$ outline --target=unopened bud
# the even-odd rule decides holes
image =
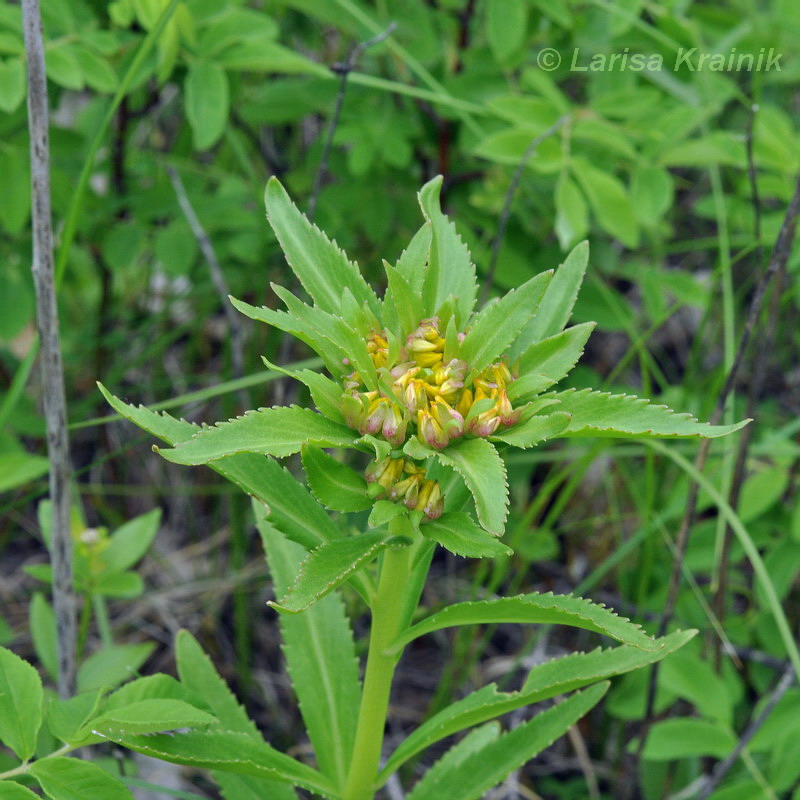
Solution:
[[[443,449],[449,443],[449,438],[441,426],[426,409],[418,411],[418,434],[419,438],[422,443],[439,450]]]

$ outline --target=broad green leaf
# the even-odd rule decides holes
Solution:
[[[171,450],[156,450],[166,459],[174,463],[190,465],[202,464],[232,455],[243,453],[257,453],[282,457],[299,452],[304,442],[315,442],[331,447],[343,447],[352,446],[357,438],[352,430],[308,409],[292,406],[254,410],[227,422],[217,423],[214,427],[201,429],[190,439],[177,445]]]
[[[21,58],[11,58],[0,63],[0,111],[10,114],[14,112],[24,100],[26,95],[26,72]]]
[[[14,450],[0,453],[0,493],[28,483],[47,474],[49,470],[49,461],[45,457]]]
[[[674,632],[658,641],[662,647],[654,652],[626,645],[585,653],[576,653],[535,666],[530,672],[521,690],[516,692],[499,692],[495,683],[485,686],[450,705],[427,720],[408,736],[390,756],[379,778],[380,784],[409,759],[436,742],[472,726],[480,724],[519,708],[543,701],[601,680],[628,672],[661,660],[682,647],[697,631]]]
[[[575,158],[575,175],[586,195],[593,212],[601,227],[627,247],[634,248],[639,245],[639,231],[635,213],[626,188],[618,178],[611,174],[595,167],[584,159]]]
[[[102,559],[104,564],[109,571],[122,572],[135,564],[145,555],[157,533],[162,511],[158,507],[151,511],[135,518],[124,524],[111,535],[108,545],[102,552]]]
[[[582,355],[585,345],[595,326],[593,321],[573,326],[559,333],[536,342],[528,347],[519,357],[519,369],[521,377],[530,372],[547,377],[554,384],[560,381],[571,371]],[[521,399],[528,396],[515,390],[516,381],[508,386],[508,396],[512,401]]]
[[[103,800],[133,800],[133,794],[121,782],[96,765],[86,761],[73,758],[55,757],[38,759],[30,765],[29,771],[37,780],[50,800],[85,800],[89,798],[103,798]]]
[[[77,45],[71,50],[79,65],[86,84],[91,88],[102,93],[114,93],[119,86],[119,78],[108,60],[97,54],[88,47]]]
[[[407,247],[401,254],[396,266],[397,271],[405,280],[417,296],[421,295],[431,253],[433,224],[427,220],[412,238]]]
[[[207,61],[195,61],[189,65],[185,83],[185,100],[186,116],[192,129],[195,150],[206,150],[216,143],[223,133],[228,120],[229,100],[229,88],[227,75],[224,69],[216,63]]]
[[[208,768],[292,783],[328,798],[334,797],[336,793],[327,779],[317,771],[305,765],[246,734],[228,731],[191,732],[168,734],[109,736],[109,740],[140,753],[169,762],[197,768]]]
[[[221,772],[216,769],[212,772],[214,779],[220,787],[222,796],[226,800],[263,800],[267,798],[271,800],[297,800],[297,795],[293,788],[287,784],[254,777]]]
[[[106,737],[113,736],[135,735],[156,733],[186,728],[205,728],[216,723],[218,719],[181,700],[173,699],[159,698],[143,700],[107,711],[91,721],[90,725],[93,733]]]
[[[533,319],[524,327],[511,350],[512,360],[526,352],[531,345],[554,336],[562,331],[568,322],[584,278],[588,261],[589,249],[588,242],[584,241],[577,245],[558,268],[548,286],[544,296]]]
[[[170,675],[159,673],[129,681],[104,699],[102,708],[104,712],[124,707],[146,700],[180,700],[193,706],[203,708],[207,706],[207,698],[198,693],[194,693]]]
[[[81,90],[84,86],[83,74],[72,48],[67,44],[52,44],[47,48],[45,61],[47,77],[56,84],[66,89],[75,90]]]
[[[279,620],[287,667],[305,724],[321,771],[339,785],[343,785],[351,759],[360,701],[359,665],[356,656],[353,635],[340,593],[332,592],[302,613],[295,615],[281,614]],[[258,528],[261,535],[276,593],[280,596],[288,591],[305,556],[301,548],[284,538],[266,522],[258,521]]]
[[[53,680],[57,680],[58,672],[58,659],[56,646],[57,638],[57,629],[54,610],[41,592],[35,592],[32,598],[29,611],[30,615],[30,629],[36,655],[42,665]]]
[[[528,9],[525,0],[488,0],[486,11],[487,16],[486,33],[489,44],[495,59],[500,65],[506,65],[509,61],[509,57],[514,55],[524,42],[527,34]]]
[[[43,718],[43,692],[41,680],[35,668],[6,648],[0,648],[0,740],[12,750],[23,761],[27,760],[35,753],[37,736]]]
[[[0,796],[5,800],[41,800],[40,795],[36,794],[21,784],[9,780],[0,783]]]
[[[279,601],[273,601],[268,604],[282,612],[291,613],[298,613],[309,607],[344,582],[355,572],[368,564],[384,549],[395,546],[405,546],[405,540],[390,536],[385,532],[364,533],[324,543],[310,553],[300,567],[299,573],[294,583]]]
[[[144,591],[145,587],[143,578],[138,573],[130,571],[122,572],[116,572],[104,571],[101,576],[93,582],[93,591],[104,596],[114,598],[132,598],[140,596]]]
[[[347,286],[360,304],[366,302],[372,312],[378,314],[379,306],[377,298],[362,276],[356,264],[350,261],[338,246],[332,242],[297,209],[278,180],[272,177],[266,186],[265,199],[268,220],[276,235],[290,266],[318,307],[332,314],[338,314],[340,307],[342,289]]]
[[[62,741],[73,745],[89,741],[100,741],[96,738],[93,739],[90,732],[83,731],[85,724],[96,715],[105,694],[105,689],[97,689],[93,691],[78,694],[68,699],[53,699],[48,706],[46,716],[46,725],[51,734]]]
[[[726,426],[715,426],[697,421],[693,416],[687,413],[677,413],[665,406],[651,404],[649,400],[629,395],[618,395],[586,389],[580,390],[569,389],[563,392],[547,394],[542,397],[560,401],[554,409],[569,414],[572,418],[569,425],[561,435],[565,437],[582,436],[625,438],[640,437],[677,438],[715,438],[729,434],[744,427],[749,420]]]
[[[534,276],[516,290],[512,290],[499,299],[487,305],[473,319],[459,350],[459,357],[467,362],[474,372],[479,372],[497,359],[516,338],[539,306],[553,275],[551,270]]]
[[[374,504],[368,520],[368,524],[370,528],[376,528],[386,524],[394,518],[408,513],[408,510],[401,504],[386,500],[377,500]]]
[[[438,519],[429,521],[420,527],[421,534],[435,541],[456,555],[473,558],[491,557],[513,554],[511,550],[474,523],[471,516],[464,512],[449,512],[444,514]]]
[[[646,634],[640,626],[589,600],[569,595],[531,593],[512,597],[503,597],[492,600],[457,603],[429,616],[402,633],[395,642],[395,647],[401,647],[421,636],[447,627],[488,623],[563,624],[599,633],[623,643],[649,651],[657,651],[661,646],[658,641]]]
[[[442,212],[440,206],[442,176],[438,176],[424,185],[418,195],[421,208],[426,219],[431,223],[432,239],[429,263],[422,290],[427,315],[434,315],[450,295],[456,299],[457,309],[456,320],[458,329],[462,329],[472,312],[477,294],[477,286],[474,266],[468,249],[457,232],[455,226]]]
[[[714,131],[706,136],[670,145],[660,156],[659,163],[663,166],[699,167],[705,168],[713,164],[745,168],[747,163],[745,144],[741,136],[731,131]]]
[[[652,165],[645,165],[636,169],[632,175],[631,193],[633,205],[638,220],[644,227],[655,227],[672,204],[674,193],[673,182],[670,173],[664,168]]]
[[[276,372],[282,373],[304,384],[309,390],[312,399],[318,410],[325,416],[340,423],[344,421],[341,409],[342,386],[321,373],[311,369],[291,370],[274,364],[262,356],[262,360],[268,368]]]
[[[124,644],[108,646],[90,656],[80,665],[77,675],[78,692],[88,691],[100,688],[113,688],[124,681],[134,677],[142,665],[154,650],[156,646],[150,642],[139,644]]]
[[[302,543],[308,550],[322,542],[336,538],[341,535],[324,510],[289,472],[272,459],[250,454],[243,454],[209,465],[215,470],[267,505],[269,518],[294,540]],[[121,415],[140,427],[171,444],[187,440],[200,429],[191,423],[175,419],[164,413],[153,412],[143,406],[135,407],[125,403],[112,395],[101,384],[100,389],[112,407]]]
[[[670,719],[655,723],[650,729],[643,751],[644,760],[661,761],[704,756],[712,756],[716,758],[725,758],[736,745],[737,739],[728,727],[704,719]]]
[[[589,232],[588,211],[584,198],[576,184],[568,175],[564,174],[558,181],[555,194],[555,207],[556,211],[555,228],[562,250],[572,247]]]
[[[600,683],[574,695],[496,739],[454,761],[447,759],[447,755],[427,772],[408,796],[408,800],[440,800],[444,797],[456,797],[460,800],[478,800],[491,788],[504,780],[507,776],[561,736],[594,706],[598,703],[608,689],[608,683]]]
[[[312,493],[321,503],[331,509],[344,512],[354,512],[364,510],[372,506],[373,500],[367,493],[367,482],[363,477],[349,467],[329,455],[322,449],[313,445],[304,445],[302,449],[302,461]]]
[[[454,469],[462,476],[474,499],[479,521],[484,528],[491,533],[498,536],[503,533],[508,507],[508,492],[505,467],[494,446],[487,439],[475,438],[473,439],[461,439],[436,454],[440,462]]]
[[[542,442],[561,435],[570,423],[571,418],[569,414],[557,412],[546,415],[534,415],[524,422],[514,425],[491,437],[491,441],[500,441],[524,449],[534,446]]]
[[[733,724],[734,700],[724,677],[716,672],[712,664],[693,653],[684,651],[671,658],[659,669],[659,684],[675,695],[691,702],[703,716],[729,726]]]

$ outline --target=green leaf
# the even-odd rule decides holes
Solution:
[[[309,75],[325,78],[333,77],[332,73],[325,67],[275,42],[255,40],[246,40],[228,48],[217,57],[217,62],[231,70],[241,70],[249,72],[258,72]]]
[[[192,130],[195,150],[206,150],[216,143],[223,133],[228,120],[229,102],[229,90],[227,74],[219,64],[205,61],[197,61],[190,64],[185,81],[185,99],[186,115]]]
[[[668,719],[654,724],[650,730],[643,751],[644,760],[660,761],[707,756],[724,759],[736,745],[737,741],[731,730],[719,723],[698,719]]]
[[[417,296],[421,295],[430,258],[433,232],[433,224],[428,221],[421,226],[399,258],[396,267],[397,271],[405,280]]]
[[[9,780],[0,783],[0,794],[4,800],[41,800],[40,795],[36,794],[21,784]]]
[[[6,491],[28,483],[48,473],[49,469],[49,462],[46,457],[30,454],[24,451],[15,451],[0,452],[0,492]]]
[[[77,677],[78,692],[88,691],[100,688],[112,688],[133,677],[155,648],[154,643],[143,643],[139,644],[131,644],[111,645],[89,656],[79,667]]]
[[[49,704],[47,709],[46,720],[47,727],[51,734],[65,743],[76,744],[91,740],[91,733],[87,736],[82,730],[87,722],[96,714],[105,693],[105,689],[96,690],[79,694],[67,699],[53,699]]]
[[[317,771],[276,750],[270,746],[245,734],[228,731],[209,731],[168,734],[109,736],[109,740],[140,753],[169,762],[197,768],[208,768],[292,783],[329,798],[334,797],[336,793],[330,783]]]
[[[207,708],[207,699],[198,693],[194,693],[170,675],[160,673],[139,678],[126,683],[110,695],[106,697],[103,703],[103,712],[124,707],[146,700],[180,700],[197,708]]]
[[[569,254],[563,263],[558,267],[532,320],[524,327],[511,350],[512,361],[532,345],[557,334],[563,330],[569,320],[583,280],[588,262],[589,248],[588,242],[581,242]]]
[[[585,193],[594,214],[601,227],[627,247],[634,248],[639,245],[639,231],[635,213],[626,188],[618,178],[611,174],[592,166],[587,160],[575,158],[575,174]]]
[[[454,554],[471,558],[494,557],[502,555],[510,555],[513,551],[501,543],[494,537],[475,524],[469,514],[462,512],[449,512],[442,515],[439,519],[429,521],[420,527],[421,534],[435,541]]]
[[[456,797],[460,800],[479,800],[487,790],[501,782],[512,772],[560,737],[594,706],[598,703],[608,689],[608,683],[600,683],[577,694],[499,737],[457,759],[448,759],[447,755],[430,769],[407,796],[407,800],[439,800],[443,797]]]
[[[383,526],[396,517],[401,516],[408,513],[408,510],[401,504],[386,500],[377,500],[374,504],[368,520],[368,525],[371,529]]]
[[[426,219],[431,223],[432,237],[429,265],[425,275],[422,294],[427,316],[435,314],[441,305],[452,295],[456,300],[456,321],[458,329],[462,329],[472,312],[477,294],[477,285],[475,271],[468,248],[458,234],[454,225],[442,212],[440,206],[442,176],[438,176],[424,185],[418,195],[421,208]]]
[[[474,498],[478,519],[483,527],[492,534],[500,536],[503,532],[508,509],[508,492],[505,467],[494,446],[487,439],[475,438],[473,439],[461,439],[435,454],[440,462],[456,470],[463,478]]]
[[[695,635],[696,631],[679,631],[658,640],[660,648],[653,652],[626,645],[585,653],[576,653],[535,666],[530,672],[521,690],[516,692],[499,692],[495,683],[485,686],[457,701],[428,719],[408,736],[391,755],[379,777],[379,784],[383,782],[406,761],[436,742],[474,725],[478,725],[512,711],[580,688],[594,682],[631,671],[663,659],[680,648]]]
[[[58,659],[56,647],[57,637],[57,629],[54,611],[44,596],[39,592],[35,592],[32,598],[30,608],[30,629],[36,655],[42,665],[53,680],[57,680],[58,672]]]
[[[385,548],[395,546],[404,546],[405,541],[388,535],[384,532],[365,533],[324,543],[310,553],[300,567],[300,571],[293,585],[279,601],[273,601],[268,604],[280,612],[298,613],[306,609],[344,582],[354,573],[371,562]]]
[[[278,180],[273,177],[268,182],[265,194],[267,217],[290,266],[306,290],[320,308],[332,314],[339,314],[343,287],[347,287],[360,304],[365,303],[376,315],[380,309],[377,298],[362,276],[356,264],[350,261],[339,247],[331,241],[298,210]]]
[[[133,795],[123,784],[104,770],[92,763],[74,758],[48,757],[37,760],[30,765],[29,771],[36,779],[51,800],[86,800],[86,798],[103,798],[103,800],[133,800]]]
[[[524,449],[534,446],[542,442],[560,436],[569,425],[571,418],[569,414],[557,412],[547,415],[534,415],[524,422],[510,427],[491,437],[491,441],[500,441]]]
[[[247,735],[258,741],[263,740],[257,728],[219,674],[210,659],[190,632],[182,630],[177,633],[175,644],[176,662],[180,683],[203,700],[224,729]]]
[[[25,69],[21,58],[12,58],[0,63],[0,111],[11,114],[18,108],[25,98],[27,85]]]
[[[16,236],[27,226],[31,212],[30,164],[26,148],[10,146],[7,142],[0,154],[0,172],[4,177],[4,190],[0,195],[0,221],[8,232]],[[4,288],[3,297],[0,301],[0,338],[8,339],[15,337],[33,315],[34,297],[29,274],[7,264],[4,273]]]
[[[407,630],[395,641],[394,646],[401,647],[421,636],[447,627],[488,623],[563,624],[603,634],[620,642],[650,651],[658,650],[661,646],[659,642],[646,634],[640,626],[589,600],[569,595],[561,595],[532,593],[510,597],[504,597],[486,601],[466,602],[454,604],[424,619]]]
[[[425,314],[418,291],[414,290],[410,284],[399,270],[384,262],[384,267],[388,281],[388,285],[384,299],[384,322],[389,326],[391,319],[395,320],[398,331],[403,339],[416,329]]]
[[[122,572],[135,564],[145,555],[157,533],[161,516],[160,508],[156,508],[151,511],[137,517],[124,524],[111,535],[107,546],[102,553],[102,560],[107,570],[113,572]]]
[[[108,60],[98,55],[86,46],[76,45],[72,51],[80,67],[84,80],[89,87],[101,93],[113,93],[117,90],[119,83],[119,78]]]
[[[673,183],[670,173],[664,168],[651,165],[638,167],[632,176],[631,195],[634,209],[638,220],[642,225],[650,228],[655,227],[672,204],[674,193]]]
[[[72,48],[65,44],[52,45],[46,48],[46,55],[45,60],[47,77],[54,83],[66,89],[81,90],[84,86],[84,80],[80,66]]]
[[[254,777],[221,772],[216,769],[212,772],[214,779],[220,787],[224,800],[263,800],[267,798],[271,800],[297,800],[297,795],[293,788],[287,784]]]
[[[111,736],[132,734],[136,735],[156,733],[185,728],[205,728],[216,723],[216,718],[182,700],[162,698],[141,700],[126,706],[117,707],[102,714],[90,722],[92,732],[106,737]]]
[[[486,11],[487,15],[486,30],[488,42],[496,61],[501,65],[505,65],[526,40],[528,12],[525,0],[488,0]]]
[[[318,500],[330,509],[345,512],[354,512],[364,510],[372,506],[373,500],[367,493],[367,483],[363,477],[346,465],[325,453],[322,449],[313,445],[304,445],[302,449],[302,461],[312,493]]]
[[[546,289],[553,275],[551,270],[534,276],[516,290],[512,290],[499,299],[486,305],[473,319],[459,350],[459,357],[467,362],[474,372],[479,372],[498,358],[517,337],[540,305]]]
[[[141,595],[145,588],[143,579],[138,573],[129,571],[123,572],[115,572],[105,571],[94,581],[93,591],[106,597],[119,598],[133,598]]]
[[[339,785],[343,785],[351,759],[361,694],[358,663],[352,631],[340,594],[333,591],[299,615],[280,615],[279,620],[283,643],[283,651],[303,718],[321,771]],[[298,546],[287,540],[264,521],[258,523],[276,593],[280,596],[289,590],[305,555]]]
[[[41,680],[35,668],[6,648],[0,648],[0,740],[12,750],[23,761],[30,759],[36,749],[37,735],[43,719],[43,692]]]
[[[556,211],[555,228],[562,250],[565,250],[575,244],[589,232],[588,211],[584,198],[574,181],[567,174],[563,174],[556,185],[555,200],[555,207]]]
[[[715,131],[706,136],[691,140],[672,144],[660,155],[660,164],[664,166],[699,167],[706,168],[713,164],[737,167],[744,169],[747,163],[745,146],[741,136],[731,131]]]
[[[316,442],[328,447],[343,447],[352,446],[357,438],[352,430],[308,409],[292,406],[253,410],[227,422],[217,423],[214,427],[202,429],[190,439],[177,445],[173,450],[156,450],[165,458],[174,463],[190,465],[202,464],[232,455],[243,453],[258,453],[280,457],[299,452],[304,442]]]
[[[559,404],[554,409],[572,415],[571,423],[560,436],[569,437],[585,436],[627,438],[639,437],[658,438],[715,438],[729,434],[744,427],[749,420],[726,426],[715,426],[699,422],[689,413],[677,413],[663,405],[652,405],[649,400],[629,395],[618,395],[586,389],[580,390],[569,389],[563,392],[546,394],[543,398],[559,400]]]
[[[321,373],[311,369],[291,370],[274,364],[262,356],[262,360],[269,369],[286,375],[304,384],[309,390],[313,401],[320,413],[332,420],[339,422],[344,421],[341,409],[342,386]]]

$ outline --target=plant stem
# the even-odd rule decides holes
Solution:
[[[387,549],[384,554],[378,590],[372,608],[372,621],[367,662],[353,754],[342,800],[372,800],[379,766],[393,674],[400,654],[388,652],[402,625],[404,591],[409,577],[409,547]]]

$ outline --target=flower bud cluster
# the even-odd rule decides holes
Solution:
[[[466,434],[481,437],[493,435],[500,426],[511,426],[519,420],[520,410],[512,407],[506,388],[514,378],[508,364],[501,360],[490,365],[474,378],[470,386],[465,386],[470,366],[463,360],[445,355],[448,343],[441,333],[438,317],[423,320],[407,338],[397,357],[390,364],[388,338],[384,333],[372,333],[366,345],[382,382],[382,391],[366,391],[360,376],[356,371],[345,378],[342,408],[346,423],[363,434],[381,435],[394,446],[401,446],[414,432],[421,442],[435,449],[443,449],[452,441]],[[458,341],[463,340],[464,334],[458,334]]]
[[[440,486],[436,481],[426,478],[425,469],[409,459],[388,457],[380,461],[372,462],[365,471],[365,476],[368,482],[377,486],[376,498],[385,498],[404,505],[409,509],[422,511],[429,519],[437,519],[443,512],[443,499]]]

